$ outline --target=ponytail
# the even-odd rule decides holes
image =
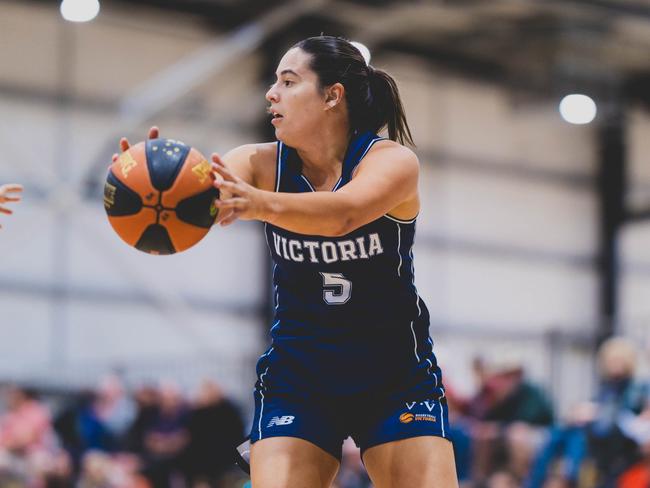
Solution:
[[[368,66],[369,76],[369,87],[370,97],[369,111],[372,122],[371,127],[377,127],[372,131],[377,132],[383,128],[387,127],[389,138],[401,144],[415,146],[405,113],[396,82],[389,74],[382,70]]]
[[[395,80],[385,72],[368,65],[359,50],[345,39],[328,36],[310,37],[293,45],[311,55],[310,67],[318,76],[321,87],[329,86],[335,83],[341,83],[345,88],[351,130],[379,132],[386,127],[390,139],[399,143],[415,146]]]

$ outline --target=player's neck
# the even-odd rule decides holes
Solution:
[[[339,171],[349,143],[349,130],[347,124],[333,124],[319,128],[317,136],[304,141],[296,150],[303,164],[303,170],[310,172],[328,172],[332,170]]]

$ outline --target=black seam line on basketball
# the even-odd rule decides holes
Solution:
[[[173,208],[161,206],[160,209],[160,211],[176,211],[176,208]],[[154,209],[154,210],[158,210],[158,205],[143,205],[145,204],[141,205],[145,208]]]

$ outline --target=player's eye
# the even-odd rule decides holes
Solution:
[[[294,82],[290,80],[284,80],[283,83],[284,86],[287,87],[291,86]]]

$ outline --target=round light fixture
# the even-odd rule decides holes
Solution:
[[[99,0],[63,0],[60,7],[61,14],[65,20],[73,22],[87,22],[93,19],[98,15],[100,8]]]
[[[559,110],[561,115],[564,120],[572,124],[587,124],[593,121],[597,112],[597,106],[593,99],[586,95],[580,94],[569,94],[562,99],[559,105]]]

